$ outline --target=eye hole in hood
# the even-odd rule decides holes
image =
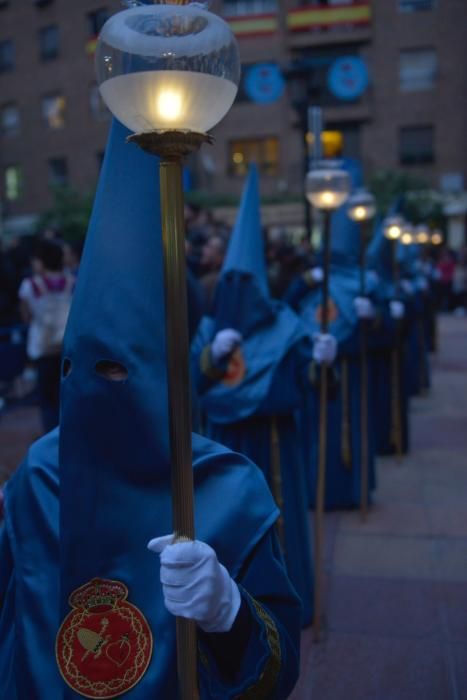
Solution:
[[[96,373],[103,378],[109,381],[116,382],[122,382],[128,380],[128,371],[124,365],[118,362],[110,360],[101,360],[96,363],[95,368]]]

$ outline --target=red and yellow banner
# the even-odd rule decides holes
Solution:
[[[239,38],[245,37],[264,36],[276,33],[278,29],[278,18],[276,14],[264,14],[260,15],[251,15],[231,17],[225,18],[235,35]]]
[[[371,9],[369,1],[365,2],[357,2],[351,5],[335,7],[330,6],[302,8],[290,11],[287,17],[287,25],[289,30],[293,32],[300,31],[305,31],[317,28],[328,28],[344,24],[357,25],[366,25],[370,23],[371,19]]]

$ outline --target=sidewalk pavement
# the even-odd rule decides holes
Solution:
[[[440,351],[433,361],[433,387],[429,396],[412,401],[412,452],[399,465],[394,458],[381,459],[378,464],[378,489],[367,522],[363,524],[357,512],[326,515],[327,559],[326,565],[327,625],[325,640],[317,645],[312,643],[311,630],[303,634],[301,679],[290,700],[467,700],[467,320],[443,316],[440,320]]]

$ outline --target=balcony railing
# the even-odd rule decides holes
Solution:
[[[350,0],[348,3],[336,5],[313,5],[305,6],[289,12],[287,16],[287,24],[289,31],[294,32],[325,31],[346,27],[351,28],[355,27],[368,26],[371,22],[371,8],[369,0]]]

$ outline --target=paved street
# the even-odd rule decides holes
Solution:
[[[392,458],[379,462],[379,486],[369,520],[363,525],[355,512],[327,515],[327,637],[321,645],[312,645],[310,632],[304,633],[301,680],[292,700],[467,700],[467,319],[442,318],[440,324],[440,352],[434,363],[433,387],[430,397],[413,401],[413,440],[411,456],[398,465]],[[0,418],[0,481],[13,468],[39,430],[36,411],[32,408],[20,408]]]
[[[392,458],[379,461],[379,486],[369,520],[364,525],[355,512],[327,515],[328,558],[327,567],[327,637],[321,645],[312,645],[310,631],[304,634],[302,650],[302,676],[291,700],[467,700],[467,320],[442,317],[440,325],[440,352],[434,363],[433,389],[429,397],[412,401],[413,439],[411,456],[398,465]]]

